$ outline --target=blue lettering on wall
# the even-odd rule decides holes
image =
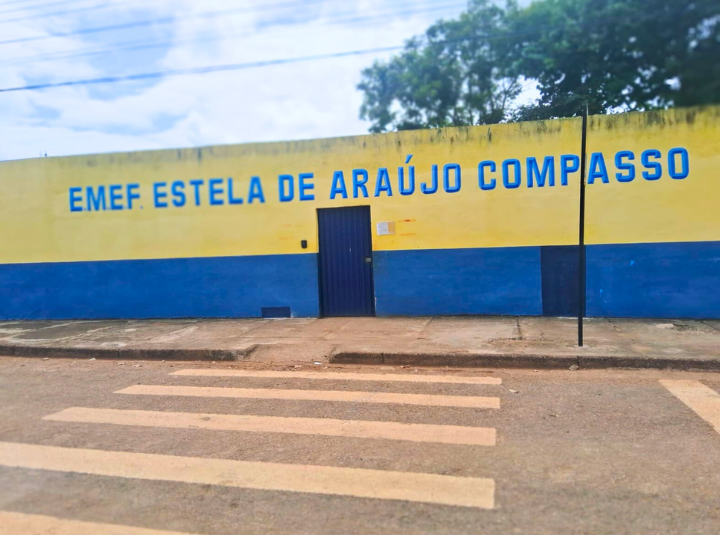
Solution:
[[[689,174],[689,156],[688,151],[684,148],[673,148],[668,153],[668,172],[672,179],[685,179]],[[681,163],[681,168],[678,172],[676,165],[676,156],[680,155]]]
[[[353,187],[353,198],[358,198],[359,191],[362,191],[363,197],[366,198],[368,197],[368,192],[366,186],[369,177],[368,172],[364,169],[355,169],[352,171]],[[359,178],[362,177],[362,180]]]
[[[158,182],[153,184],[154,202],[154,206],[157,208],[165,208],[169,205],[164,200],[167,196],[167,192],[163,190],[166,186],[166,182]]]
[[[172,183],[173,205],[177,207],[181,207],[185,205],[186,201],[186,196],[184,190],[185,185],[183,181],[177,180]]]
[[[106,210],[105,191],[105,186],[97,186],[97,193],[94,193],[94,188],[89,185],[86,189],[87,200],[86,205],[86,209],[89,211],[95,210],[96,211],[102,210]]]
[[[110,185],[108,189],[109,189],[110,206],[111,210],[122,210],[123,208],[122,204],[119,203],[122,199],[122,185]]]
[[[70,187],[69,190],[69,195],[70,211],[82,211],[82,207],[78,203],[82,202],[81,192],[82,194],[82,188],[78,187]]]
[[[248,204],[252,204],[255,199],[259,200],[261,203],[265,203],[265,199],[260,178],[257,176],[252,176],[250,182],[248,198]]]
[[[140,194],[136,191],[139,190],[139,184],[127,184],[126,189],[127,203],[127,207],[129,210],[133,209],[133,199],[140,199]]]
[[[521,165],[519,160],[515,159],[508,159],[503,162],[502,166],[503,184],[506,189],[514,189],[519,187],[521,183]],[[509,169],[511,165],[514,169],[512,182],[510,179]]]
[[[224,193],[222,187],[224,180],[221,178],[213,178],[208,181],[209,189],[209,197],[211,205],[223,205],[225,200],[221,197]]]
[[[343,199],[347,199],[348,195],[344,179],[343,171],[335,171],[333,175],[330,196],[330,200],[334,199],[339,193]]]
[[[228,178],[227,180],[228,200],[228,204],[234,205],[243,204],[243,197],[234,197],[234,183],[232,178]]]
[[[374,196],[379,197],[381,192],[386,192],[388,197],[392,196],[392,191],[388,172],[387,168],[379,168],[377,178],[375,191]]]
[[[599,152],[596,152],[591,154],[587,184],[593,184],[596,178],[600,178],[603,183],[609,183],[609,178],[603,154]]]
[[[650,161],[650,158],[657,159],[661,157],[660,151],[655,149],[650,149],[643,152],[641,156],[641,162],[646,169],[653,170],[654,172],[643,171],[642,175],[647,180],[658,180],[662,175],[662,167],[660,163],[655,161]]]
[[[160,181],[152,183],[153,205],[157,208],[166,208],[171,205],[178,208],[186,206],[188,198],[186,187],[191,187],[195,206],[201,206],[204,201],[211,206],[244,205],[244,197],[236,195],[237,189],[232,177],[188,180]],[[69,209],[72,212],[140,209],[141,189],[139,183],[130,183],[68,188]],[[526,182],[523,181],[521,159],[506,158],[501,164],[503,187],[514,190],[526,184],[528,188],[555,186],[556,156],[544,156],[540,166],[538,157],[525,158]],[[668,176],[677,181],[688,177],[690,172],[689,151],[681,146],[668,150],[666,160],[659,149],[647,149],[641,153],[642,175],[646,180],[654,181],[662,178],[665,164]],[[282,174],[278,176],[279,202],[315,200],[314,172],[298,173],[297,187],[294,174]],[[637,175],[634,151],[622,149],[613,155],[616,171],[614,175],[618,183],[631,183]],[[595,152],[590,155],[587,182],[590,186],[598,180],[605,184],[610,182],[604,153]],[[398,167],[398,189],[401,195],[408,196],[416,193],[415,166],[409,165],[412,154],[406,156],[405,165]],[[499,179],[490,174],[498,172],[498,163],[492,160],[483,160],[478,163],[478,185],[481,190],[495,190]],[[443,164],[442,186],[445,192],[454,193],[461,190],[462,165],[455,163]],[[580,159],[576,154],[559,155],[560,184],[567,187],[569,174],[580,171]],[[368,198],[369,171],[365,169],[352,169],[353,198]],[[333,172],[329,199],[348,199],[349,193],[342,169]],[[373,197],[380,197],[383,192],[389,197],[393,196],[392,184],[387,167],[379,167]],[[260,177],[251,176],[246,204],[266,203]],[[432,164],[430,172],[430,181],[420,183],[420,191],[427,195],[436,193],[439,189],[439,164]],[[207,199],[201,191],[207,182]]]
[[[544,187],[547,182],[550,187],[555,186],[555,161],[553,156],[544,157],[542,169],[540,171],[537,161],[535,157],[528,157],[526,161],[527,173],[527,185],[529,188],[533,187],[534,176],[538,187]]]
[[[406,187],[404,183],[404,167],[400,166],[398,169],[398,181],[400,194],[404,196],[412,195],[415,190],[415,166],[408,166],[408,177],[409,185]],[[406,157],[405,165],[409,163],[412,157],[412,153]]]
[[[452,193],[460,191],[461,187],[461,170],[460,165],[455,163],[447,164],[443,167],[443,180],[444,190],[448,193]],[[454,182],[451,186],[450,181],[450,171],[454,171]]]
[[[494,161],[487,160],[479,163],[478,168],[478,175],[479,185],[482,190],[493,190],[496,186],[496,182],[495,178],[491,178],[489,182],[485,182],[484,168],[488,167],[491,172],[496,172],[496,165]]]
[[[580,158],[576,155],[565,154],[560,157],[561,179],[561,186],[568,186],[568,174],[579,171],[580,165]]]
[[[293,200],[294,196],[294,175],[284,174],[278,176],[278,182],[279,198],[280,202],[288,202]]]
[[[189,184],[194,187],[194,192],[195,206],[200,206],[201,199],[200,192],[200,186],[204,183],[204,179],[195,179],[189,181]]]
[[[425,182],[421,183],[421,189],[422,193],[427,194],[433,194],[437,192],[438,188],[438,165],[434,164],[431,168],[431,183],[429,188]]]
[[[307,181],[314,179],[314,173],[301,173],[298,175],[299,181],[299,197],[300,201],[310,201],[315,199],[314,193],[307,193],[314,190],[314,184]]]
[[[635,168],[633,163],[627,163],[635,160],[633,151],[619,151],[615,156],[615,165],[618,171],[627,171],[626,174],[619,172],[615,174],[617,182],[631,182],[635,177]],[[629,161],[625,163],[624,158]]]

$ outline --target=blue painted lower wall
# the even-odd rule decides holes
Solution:
[[[455,249],[399,251],[383,251],[374,253],[374,271],[376,306],[377,315],[466,315],[476,314],[499,315],[542,315],[542,293],[540,247],[516,247],[511,248]]]
[[[293,316],[310,317],[319,316],[317,254],[235,257],[0,265],[0,319],[81,319],[219,317],[261,317],[263,308],[289,307]],[[572,270],[572,262],[548,261],[548,253],[563,253],[546,249],[545,262],[539,246],[508,248],[384,251],[373,252],[376,308],[377,315],[539,315],[557,310],[557,301],[576,299],[568,293],[576,291],[569,272],[563,275],[556,270]],[[720,318],[720,242],[588,245],[587,249],[587,316],[677,318]]]
[[[587,316],[679,318],[720,318],[720,241],[704,242],[604,245],[595,245],[587,247]]]
[[[318,316],[317,258],[315,254],[282,255],[150,260],[138,260],[0,265],[0,319],[83,319],[215,317],[260,317],[262,307],[290,307],[292,316]]]
[[[376,310],[378,315],[442,315],[465,314],[535,315],[556,313],[557,306],[547,306],[552,302],[574,303],[578,298],[573,262],[542,262],[541,247],[518,247],[513,248],[388,251],[374,253],[375,269]],[[720,318],[720,241],[705,242],[591,245],[587,247],[587,290],[586,315],[598,317],[699,318]],[[570,269],[567,273],[547,273],[549,269]],[[545,249],[568,249],[571,255],[575,247]],[[575,314],[577,307],[570,305],[569,310]]]

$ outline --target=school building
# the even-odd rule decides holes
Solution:
[[[578,234],[582,119],[575,119],[415,131],[329,139],[19,160],[0,163],[0,225],[3,245],[0,252],[0,319],[55,319],[416,315],[574,315],[578,309]],[[589,117],[587,132],[586,212],[586,316],[720,318],[720,106]]]

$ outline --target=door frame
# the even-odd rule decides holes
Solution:
[[[331,317],[376,317],[375,289],[374,280],[374,252],[372,238],[372,210],[371,205],[364,205],[357,205],[333,207],[316,208],[315,213],[317,249],[317,265],[318,287],[318,309],[320,318]],[[345,209],[348,208],[366,208],[369,216],[368,221],[368,237],[370,249],[371,266],[370,273],[371,305],[371,316],[327,316],[323,307],[323,296],[322,273],[321,259],[320,238],[320,229],[319,214],[320,210],[332,210]]]

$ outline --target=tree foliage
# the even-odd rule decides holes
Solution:
[[[402,53],[387,62],[376,62],[362,73],[362,80],[358,87],[365,93],[360,115],[372,122],[371,132],[380,132],[390,129],[404,129],[466,125],[498,122],[503,119],[512,100],[518,95],[520,88],[516,77],[509,74],[510,61],[501,56],[503,50],[492,45],[492,38],[506,27],[506,11],[487,0],[472,0],[467,11],[456,20],[437,22],[427,30],[424,36],[410,39]]]
[[[538,0],[522,9],[512,2],[501,8],[487,0],[472,0],[467,10],[457,20],[440,21],[429,28],[424,36],[412,39],[401,53],[387,62],[377,62],[363,72],[359,89],[365,93],[360,116],[371,121],[371,131],[490,123],[511,120],[527,120],[574,116],[587,104],[592,114],[714,103],[720,102],[720,3],[714,0]],[[524,80],[536,83],[540,95],[536,102],[519,106],[514,103]]]

